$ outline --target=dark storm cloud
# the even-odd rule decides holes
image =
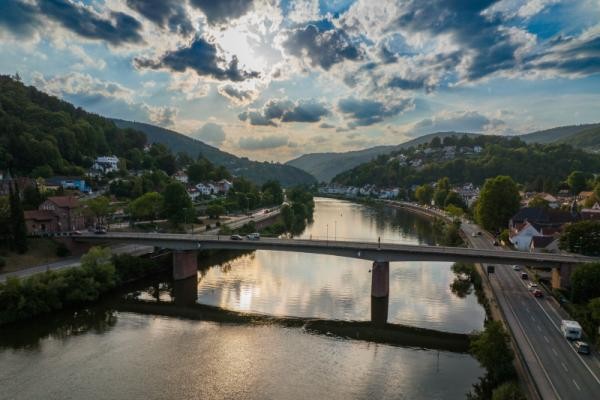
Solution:
[[[126,43],[137,43],[144,42],[140,34],[141,26],[140,22],[131,16],[120,12],[110,12],[110,19],[104,19],[95,14],[87,8],[72,3],[66,0],[43,0],[38,3],[40,13],[45,17],[50,18],[61,24],[65,28],[83,37],[104,40],[114,45]]]
[[[184,9],[183,4],[180,0],[127,0],[127,4],[131,9],[135,10],[152,22],[163,28],[168,28],[171,32],[180,33],[187,36],[192,33],[194,29],[191,22]]]
[[[326,29],[320,28],[313,24],[310,24],[304,27],[288,31],[286,38],[282,44],[288,53],[296,57],[301,58],[308,57],[312,66],[319,66],[325,70],[329,70],[334,64],[339,63],[345,60],[358,60],[363,58],[363,52],[357,44],[353,43],[349,36],[342,30],[336,28]]]
[[[509,32],[502,28],[500,19],[482,15],[483,11],[499,0],[490,0],[474,1],[470,0],[412,0],[402,8],[402,12],[389,29],[401,28],[414,32],[427,32],[435,36],[446,34],[451,35],[462,48],[465,56],[469,56],[470,60],[464,72],[464,79],[473,80],[481,78],[498,71],[511,69],[516,66],[515,51],[519,48],[519,44],[512,41]]]
[[[239,115],[239,119],[245,121],[249,121],[251,125],[277,126],[274,120],[281,122],[318,122],[323,117],[331,113],[324,104],[314,100],[302,100],[295,102],[288,100],[273,99],[268,101],[261,110],[251,110],[243,112]]]
[[[38,22],[35,8],[27,4],[16,1],[0,1],[0,28],[3,27],[20,36],[29,36],[33,33]]]
[[[136,58],[134,62],[137,68],[146,68],[157,69],[164,68],[179,72],[185,72],[188,68],[194,70],[199,76],[209,76],[218,80],[241,81],[248,79],[259,77],[259,73],[254,71],[245,71],[239,69],[237,57],[233,56],[229,63],[221,56],[217,54],[218,50],[217,45],[198,37],[193,41],[189,47],[183,47],[176,50],[167,52],[157,60],[153,60],[140,58]]]
[[[386,118],[395,116],[412,107],[414,103],[409,99],[404,99],[395,104],[385,104],[379,101],[367,99],[358,99],[352,97],[343,99],[338,102],[338,107],[340,111],[353,120],[348,124],[351,128],[359,126],[368,126],[382,121]]]
[[[253,2],[252,0],[190,0],[191,4],[202,11],[205,15],[209,23],[213,24],[225,22],[229,20],[238,18],[247,13],[251,7]]]

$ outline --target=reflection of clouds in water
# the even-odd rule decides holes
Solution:
[[[370,296],[371,276],[368,272],[372,264],[367,261],[324,255],[281,252],[257,251],[251,255],[234,260],[227,271],[217,268],[209,269],[199,285],[199,302],[236,310],[281,315],[337,319],[370,320],[371,300]],[[478,305],[474,294],[461,299],[451,293],[449,286],[454,277],[450,269],[450,263],[414,262],[390,264],[390,294],[388,322],[459,332],[469,332],[482,327],[485,314],[483,308]],[[356,238],[377,234],[378,229],[383,228],[382,236],[410,243],[431,242],[431,230],[429,225],[409,214],[396,210],[373,210],[346,202],[318,199],[316,203],[315,221],[302,236],[308,237],[327,223],[331,228],[336,220],[337,233]],[[344,219],[337,220],[342,214]]]

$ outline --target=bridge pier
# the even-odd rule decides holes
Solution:
[[[197,258],[197,251],[193,250],[173,250],[173,276],[174,280],[180,280],[188,278],[193,276],[197,276],[198,265]]]
[[[570,279],[573,267],[572,265],[561,264],[556,268],[552,268],[552,289],[567,289],[570,285]]]
[[[192,276],[185,279],[175,280],[173,283],[173,295],[175,304],[181,306],[188,306],[196,304],[198,295],[198,280],[197,276]]]
[[[388,312],[389,300],[389,296],[379,298],[375,297],[371,297],[371,322],[375,325],[379,326],[387,324]]]
[[[377,298],[381,298],[388,297],[389,293],[389,262],[385,261],[374,261],[372,269],[372,277],[371,296]]]

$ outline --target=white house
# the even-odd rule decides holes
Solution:
[[[173,176],[176,180],[184,184],[188,183],[188,175],[183,171],[177,171]]]
[[[207,195],[207,196],[215,193],[216,191],[213,185],[211,184],[199,183],[196,185],[196,189],[203,195]]]
[[[477,145],[473,147],[474,154],[475,153],[482,153],[480,152],[484,149],[481,146]]]
[[[227,180],[226,179],[222,179],[216,183],[217,192],[226,194],[232,188],[233,184]]]
[[[196,187],[192,186],[187,188],[187,193],[190,198],[192,201],[196,201],[199,196],[200,198],[201,193],[200,192]]]
[[[92,169],[106,173],[111,172],[118,171],[118,166],[119,158],[113,155],[114,156],[101,156],[96,158],[94,165],[93,163]]]
[[[533,236],[530,244],[529,251],[533,253],[545,252],[548,253],[559,253],[559,238],[552,236]]]
[[[509,240],[518,250],[523,251],[529,251],[531,242],[534,236],[541,236],[541,234],[532,224],[526,221],[524,223],[516,227],[510,234]]]

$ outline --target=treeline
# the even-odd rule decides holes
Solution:
[[[600,170],[600,156],[574,148],[567,144],[527,144],[519,139],[484,135],[472,138],[465,136],[459,137],[448,137],[441,141],[437,137],[430,143],[387,155],[382,155],[369,162],[336,176],[333,181],[340,184],[354,186],[361,186],[365,184],[374,184],[381,187],[407,187],[425,182],[433,182],[443,177],[448,177],[452,183],[471,182],[478,185],[484,182],[486,178],[499,175],[508,175],[531,190],[556,192],[572,171],[580,171],[584,173],[593,173]],[[401,152],[410,160],[420,159],[424,164],[416,168],[402,162],[397,157]],[[445,161],[442,148],[446,146],[455,146],[456,153],[453,159]],[[482,149],[479,153],[471,151],[462,154],[459,149],[481,145]]]
[[[93,248],[81,258],[81,266],[61,271],[50,271],[22,279],[11,277],[4,283],[0,283],[0,325],[73,306],[87,303],[97,300],[100,296],[121,284],[144,276],[159,269],[155,261],[124,255],[111,257],[109,249]]]
[[[101,155],[114,154],[129,160],[136,154],[140,155],[146,143],[146,136],[139,131],[117,128],[114,123],[105,118],[87,112],[55,97],[44,93],[31,86],[26,86],[16,77],[0,75],[0,169],[12,168],[14,173],[22,175],[39,176],[49,176],[53,174],[82,175],[82,168],[90,168],[95,157]]]

